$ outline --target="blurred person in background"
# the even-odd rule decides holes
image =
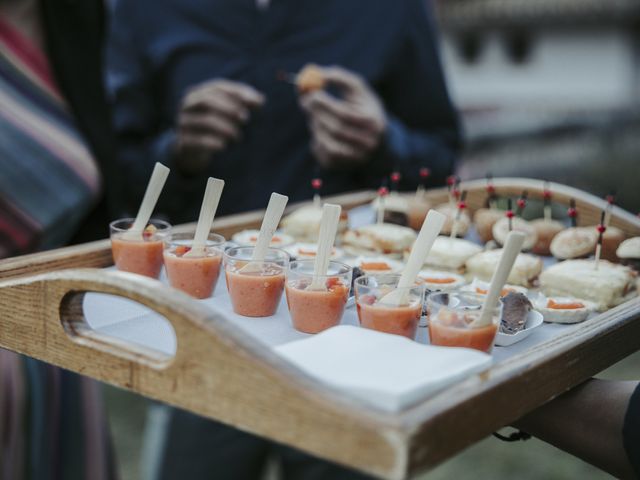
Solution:
[[[309,182],[313,176],[323,177],[323,194],[376,187],[393,168],[402,172],[406,187],[416,187],[419,167],[430,167],[434,183],[441,183],[452,172],[459,141],[458,121],[445,85],[429,5],[423,0],[384,1],[242,0],[115,0],[107,56],[107,82],[120,149],[119,162],[129,181],[128,195],[132,206],[137,206],[154,163],[160,161],[173,169],[157,209],[174,223],[193,221],[197,216],[207,176],[225,178],[225,191],[218,210],[221,215],[264,207],[273,190],[287,195],[294,201],[311,197]],[[272,447],[267,442],[182,411],[159,406],[152,409],[147,434],[148,476],[155,479],[258,478]],[[284,478],[363,478],[357,474],[284,448],[278,448]],[[293,76],[311,62],[319,65],[327,88],[300,94],[296,86],[279,78],[284,71]]]
[[[61,246],[73,239],[84,240],[105,236],[108,217],[103,183],[115,186],[110,164],[113,158],[111,130],[102,84],[101,46],[103,38],[104,13],[101,1],[68,2],[53,0],[0,0],[0,258]],[[0,480],[104,480],[115,478],[110,441],[98,383],[86,378],[4,350],[0,350]]]
[[[419,167],[430,167],[434,183],[440,183],[452,172],[459,136],[457,117],[445,87],[429,4],[423,0],[376,1],[246,0],[228,1],[162,0],[116,0],[108,49],[108,87],[113,103],[115,126],[121,148],[118,160],[131,180],[129,194],[134,206],[141,196],[153,164],[158,161],[175,168],[158,206],[175,224],[196,219],[207,176],[223,177],[227,183],[219,212],[225,214],[264,207],[272,190],[289,195],[291,202],[311,197],[309,181],[319,167],[325,194],[380,186],[380,180],[395,168],[402,172],[406,187],[416,186]],[[296,86],[278,78],[283,71],[293,75],[309,63],[338,66],[322,69],[328,88],[299,96]]]

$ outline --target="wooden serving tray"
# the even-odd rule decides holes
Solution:
[[[131,274],[99,270],[112,264],[109,240],[0,261],[0,346],[173,405],[354,468],[388,479],[402,479],[435,465],[640,348],[640,297],[576,326],[568,332],[497,363],[485,373],[471,377],[398,414],[381,413],[315,381],[189,297],[154,280]],[[81,308],[84,292],[110,293],[137,301],[164,315],[176,331],[177,349],[174,359],[99,334],[88,327]],[[581,224],[596,224],[605,201],[570,187],[551,183],[555,201],[567,203],[569,198],[576,198]],[[258,226],[262,217],[261,211],[218,219],[213,228],[228,238],[237,231]],[[510,178],[494,180],[497,194],[516,196],[527,188],[530,197],[542,197],[542,181]],[[640,235],[640,219],[614,206],[612,223],[630,235]],[[485,204],[485,181],[464,182],[471,210]],[[349,209],[372,200],[374,192],[361,192],[326,199]],[[446,201],[446,189],[427,191],[427,197],[435,203]]]

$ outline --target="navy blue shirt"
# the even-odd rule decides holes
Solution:
[[[183,178],[173,171],[158,208],[176,222],[196,220],[206,175],[224,178],[227,185],[218,212],[229,213],[264,207],[272,190],[289,196],[291,200],[308,199],[312,194],[310,181],[319,171],[310,149],[310,133],[294,86],[276,78],[279,71],[296,72],[309,62],[324,65],[338,65],[362,75],[379,96],[387,112],[388,124],[384,140],[365,168],[343,171],[321,171],[324,194],[379,186],[382,177],[397,167],[403,174],[404,187],[415,186],[420,166],[430,166],[435,184],[452,172],[459,135],[457,118],[448,95],[439,58],[431,15],[425,0],[271,0],[269,7],[260,9],[254,0],[115,0],[108,49],[108,87],[113,103],[115,127],[119,138],[120,157],[134,200],[139,200],[154,162],[161,161],[171,167],[178,107],[188,87],[220,77],[250,84],[265,95],[266,103],[254,113],[242,130],[242,141],[231,143],[224,152],[214,155],[207,173],[196,179]]]

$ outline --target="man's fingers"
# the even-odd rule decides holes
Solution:
[[[337,159],[360,159],[365,157],[365,152],[360,148],[354,145],[342,141],[334,137],[324,130],[313,124],[312,128],[314,131],[314,139],[317,143],[317,146],[319,150],[327,154],[329,157]]]
[[[222,137],[211,135],[199,135],[186,133],[179,136],[178,141],[178,147],[180,151],[187,152],[192,150],[212,152],[211,153],[220,151],[225,148],[226,142]]]
[[[364,86],[364,82],[360,76],[350,71],[338,66],[332,66],[328,67],[321,67],[322,73],[325,80],[330,84],[332,84],[340,88],[347,94],[360,92]]]
[[[314,117],[318,129],[326,131],[330,135],[340,141],[351,144],[360,149],[367,151],[373,150],[378,144],[379,136],[369,129],[364,129],[352,126],[343,122],[337,117],[320,110]]]
[[[209,113],[189,112],[181,115],[178,122],[178,128],[186,133],[197,134],[210,133],[217,134],[225,138],[239,139],[240,135],[240,131],[236,123],[232,121],[229,117],[213,115]]]
[[[255,108],[260,106],[264,103],[265,99],[264,95],[249,85],[225,80],[220,80],[215,86],[223,92],[241,102],[248,107]]]
[[[368,115],[359,111],[353,104],[335,98],[324,91],[317,91],[307,95],[307,96],[301,100],[301,104],[306,111],[313,115],[317,112],[322,111],[337,117],[343,122],[359,128],[375,130],[375,121]]]

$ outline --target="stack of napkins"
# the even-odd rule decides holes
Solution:
[[[339,389],[343,389],[364,402],[386,411],[397,412],[424,399],[440,390],[469,376],[483,371],[491,367],[492,357],[479,351],[461,348],[439,347],[421,344],[400,336],[383,333],[363,328],[343,325],[331,328],[313,337],[295,341],[276,347],[275,351],[312,377]]]

